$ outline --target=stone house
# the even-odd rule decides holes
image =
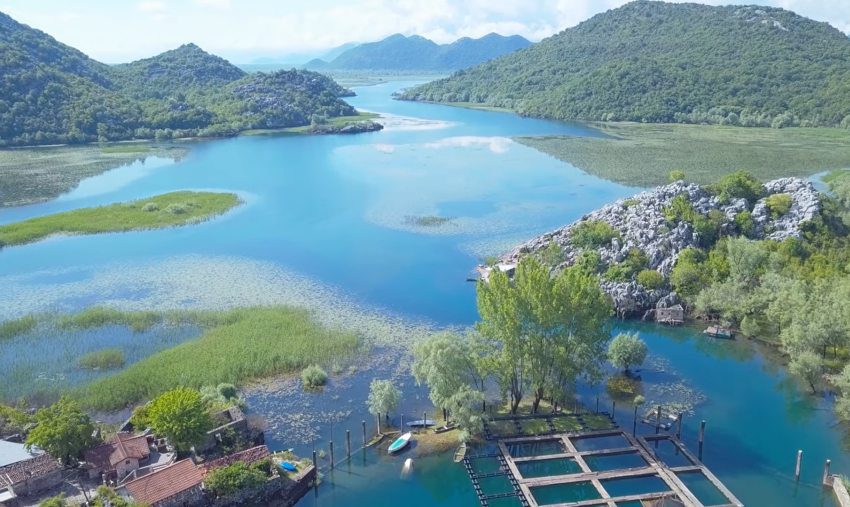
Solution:
[[[201,465],[204,475],[215,469],[225,467],[233,464],[237,462],[243,462],[248,465],[252,465],[270,457],[271,453],[266,445],[260,445],[213,460]]]
[[[203,505],[205,501],[202,487],[203,473],[190,459],[184,459],[168,466],[161,468],[141,477],[125,483],[118,490],[119,494],[136,502],[153,507],[193,507]]]
[[[218,426],[207,432],[207,435],[203,443],[196,447],[196,450],[203,453],[215,448],[224,438],[234,437],[249,442],[253,441],[253,437],[247,420],[243,412],[237,406],[233,406],[220,412],[213,417]]]
[[[659,307],[655,309],[655,320],[659,323],[675,325],[679,325],[684,323],[684,308],[678,304],[667,308]]]
[[[47,453],[40,452],[30,453],[23,444],[0,441],[0,485],[0,505],[14,500],[18,497],[27,497],[55,487],[62,483],[62,467],[59,462]]]
[[[118,482],[132,472],[146,465],[151,453],[150,444],[147,435],[136,435],[126,432],[119,432],[106,442],[85,452],[86,467],[89,471],[89,478],[96,478],[101,477],[105,480]]]

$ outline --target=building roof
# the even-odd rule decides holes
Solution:
[[[28,460],[42,453],[34,449],[31,452],[26,449],[25,445],[21,443],[11,442],[4,440],[0,440],[0,467],[1,467],[21,461]]]
[[[0,467],[0,487],[11,486],[18,484],[28,479],[42,477],[62,468],[59,461],[45,453],[35,457]]]
[[[250,465],[260,461],[270,456],[270,451],[266,445],[260,445],[214,460],[208,462],[202,465],[203,470],[205,474],[217,468],[225,467],[237,462],[243,462]]]
[[[99,446],[85,452],[85,461],[100,469],[106,470],[110,470],[123,461],[129,459],[134,459],[141,460],[146,458],[151,454],[146,435],[136,435],[126,432],[119,432],[105,443]]]
[[[184,459],[166,467],[162,468],[142,477],[126,483],[123,486],[136,502],[152,505],[200,485],[202,481],[202,471],[189,459]]]

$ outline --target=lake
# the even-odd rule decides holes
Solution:
[[[91,178],[60,198],[42,204],[0,210],[0,224],[71,209],[135,199],[179,189],[238,191],[246,204],[222,217],[199,225],[166,230],[60,238],[0,251],[0,319],[46,310],[73,311],[95,303],[132,308],[216,308],[255,304],[296,304],[314,309],[321,318],[374,335],[379,353],[333,381],[323,394],[305,394],[287,379],[247,389],[248,405],[270,422],[269,441],[276,448],[293,447],[304,455],[334,439],[340,457],[346,428],[359,443],[360,420],[371,421],[363,404],[369,379],[391,377],[404,384],[404,415],[419,418],[428,393],[412,383],[399,345],[435,328],[471,325],[476,319],[474,284],[465,282],[473,267],[487,255],[497,254],[526,239],[565,224],[606,203],[640,191],[590,176],[556,159],[511,141],[511,137],[531,135],[599,136],[598,132],[583,126],[523,118],[514,115],[391,100],[391,92],[413,83],[393,83],[360,88],[350,101],[356,108],[385,114],[386,130],[354,136],[252,136],[192,143],[192,152],[177,164],[156,157]],[[754,344],[708,340],[691,327],[673,330],[634,324],[651,349],[650,361],[642,373],[646,399],[682,401],[688,408],[683,437],[695,449],[699,419],[708,420],[705,455],[706,464],[748,505],[794,506],[834,505],[818,486],[823,460],[830,457],[836,472],[848,471],[850,463],[828,401],[808,398],[775,362],[767,359]],[[339,467],[299,506],[398,505],[400,497],[409,505],[473,505],[476,499],[464,470],[445,455],[417,459],[406,478],[400,475],[404,457],[389,458],[373,450],[357,452],[351,463]],[[609,406],[604,386],[583,386],[581,394],[589,407],[598,395]],[[802,481],[797,485],[792,477],[797,448],[805,451]],[[623,428],[632,428],[632,407],[618,407],[617,416]],[[5,344],[1,353],[18,353]],[[437,215],[449,221],[428,222]]]

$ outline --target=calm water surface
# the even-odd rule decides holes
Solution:
[[[0,224],[60,211],[140,198],[179,189],[215,189],[239,192],[246,204],[228,215],[200,225],[168,230],[55,239],[0,251],[0,319],[48,309],[72,310],[99,303],[138,307],[208,307],[293,301],[322,304],[308,295],[315,286],[354,304],[405,319],[436,325],[469,325],[476,320],[473,284],[464,283],[472,267],[485,255],[498,253],[523,240],[576,219],[594,208],[637,191],[588,175],[553,158],[512,142],[511,137],[525,135],[599,135],[586,127],[522,118],[513,115],[392,101],[389,95],[407,82],[360,88],[352,105],[388,115],[385,131],[349,137],[263,136],[198,143],[179,165],[155,158],[84,181],[79,188],[50,203],[0,210]],[[747,343],[708,341],[692,329],[670,330],[636,325],[651,347],[653,365],[642,373],[647,394],[691,398],[694,412],[685,419],[684,440],[694,444],[699,419],[708,420],[705,461],[746,504],[754,506],[803,506],[834,505],[817,485],[823,460],[831,457],[836,471],[850,471],[850,465],[828,403],[806,397],[786,374]],[[370,449],[328,475],[317,492],[298,505],[339,506],[364,505],[475,505],[475,496],[463,470],[444,455],[416,460],[410,474],[400,475],[404,457],[390,458]],[[339,405],[347,408],[341,415],[315,423],[323,448],[331,437],[342,450],[345,428],[359,436],[367,382],[381,370],[372,365],[347,379],[347,385],[299,403],[309,407]],[[404,411],[413,418],[425,404],[426,392],[406,379]],[[284,426],[271,433],[271,444],[309,453],[314,444],[290,436]],[[269,418],[283,410],[273,391],[248,400]],[[796,485],[791,477],[797,448],[805,451],[803,480]],[[438,227],[418,227],[415,218],[435,215],[453,219]],[[582,394],[588,404],[599,394],[607,405],[604,387],[584,386]],[[623,427],[631,428],[631,407],[620,407],[616,413]],[[664,385],[678,385],[676,393],[664,393]]]

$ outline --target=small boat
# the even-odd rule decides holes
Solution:
[[[409,432],[402,435],[394,441],[390,445],[388,449],[388,454],[392,454],[397,452],[401,450],[407,446],[410,441],[412,437],[412,433]]]
[[[465,442],[458,447],[458,448],[454,454],[454,458],[453,459],[455,463],[458,463],[462,461],[465,457],[465,455],[467,451],[467,446]]]
[[[455,423],[449,423],[451,424],[441,426],[436,428],[434,428],[434,434],[438,434],[450,431],[456,429],[457,427]]]
[[[718,338],[723,338],[730,339],[734,337],[734,333],[731,329],[721,326],[713,326],[708,327],[704,332],[707,336]]]
[[[421,427],[427,427],[436,426],[436,421],[428,419],[424,419],[422,420],[415,420],[407,423],[407,426],[414,428]]]
[[[284,471],[291,472],[297,472],[297,465],[292,463],[288,461],[283,461],[280,465],[280,466]]]

